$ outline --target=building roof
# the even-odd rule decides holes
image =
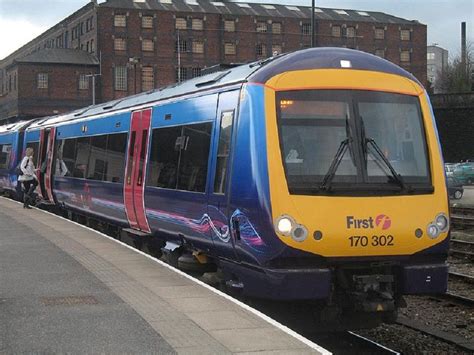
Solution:
[[[46,49],[35,52],[15,60],[15,62],[20,63],[55,63],[64,64],[87,65],[98,65],[99,61],[96,56],[87,52],[82,50],[70,49],[61,49]]]
[[[275,4],[267,4],[239,2],[233,2],[226,0],[116,0],[109,0],[98,5],[102,7],[131,9],[150,10],[157,10],[177,12],[214,13],[225,15],[236,16],[246,15],[279,18],[277,17],[293,17],[305,19],[311,19],[311,6],[302,6]],[[379,12],[343,9],[323,8],[316,7],[315,12],[315,19],[320,20],[349,21],[404,24],[420,24],[415,20],[409,20]]]

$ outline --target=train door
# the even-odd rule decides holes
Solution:
[[[54,199],[52,191],[53,157],[54,148],[55,144],[55,139],[56,127],[51,128],[47,128],[41,129],[40,134],[38,164],[37,168],[39,168],[37,173],[39,184],[40,192],[44,200],[54,203]]]
[[[228,184],[230,180],[229,175],[232,136],[236,118],[235,116],[239,97],[239,91],[233,91],[220,94],[218,102],[217,118],[214,133],[214,141],[211,166],[212,170],[210,182],[208,189],[209,193],[208,198],[208,215],[210,219],[210,233],[218,253],[223,256],[234,259],[236,255],[234,251],[235,235],[233,235],[231,225],[232,211],[229,211],[228,204],[229,193]]]
[[[127,217],[131,228],[147,233],[151,232],[146,216],[144,200],[144,192],[148,151],[148,144],[150,133],[151,113],[151,109],[132,112],[128,145],[128,151],[126,160],[126,164],[124,184],[124,200]]]

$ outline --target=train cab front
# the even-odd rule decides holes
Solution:
[[[327,283],[328,287],[317,289],[328,293],[315,296],[364,312],[392,311],[398,307],[402,295],[446,292],[447,285],[447,271],[446,260],[449,235],[449,218],[448,203],[442,159],[432,112],[424,89],[415,81],[406,76],[374,70],[357,70],[349,67],[295,70],[272,76],[265,84],[265,98],[268,152],[279,152],[267,155],[270,186],[271,212],[276,236],[291,250],[298,250],[314,257],[328,273],[314,282]]]

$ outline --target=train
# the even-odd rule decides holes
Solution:
[[[130,238],[136,246],[164,258],[178,268],[197,274],[215,272],[227,289],[244,296],[289,302],[311,302],[333,321],[345,318],[390,321],[404,302],[404,295],[445,293],[447,289],[449,229],[449,206],[442,155],[432,109],[425,89],[414,76],[391,62],[365,52],[341,48],[309,48],[222,70],[167,87],[57,115],[0,126],[0,187],[5,194],[18,195],[16,168],[27,146],[34,149],[42,203],[73,219],[93,223],[107,231],[115,231],[117,238]]]

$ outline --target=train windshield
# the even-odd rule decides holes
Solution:
[[[425,134],[418,98],[413,96],[371,91],[341,90],[310,90],[306,91],[290,91],[277,93],[277,111],[281,151],[290,194],[372,194],[427,193],[433,191],[430,177]]]

